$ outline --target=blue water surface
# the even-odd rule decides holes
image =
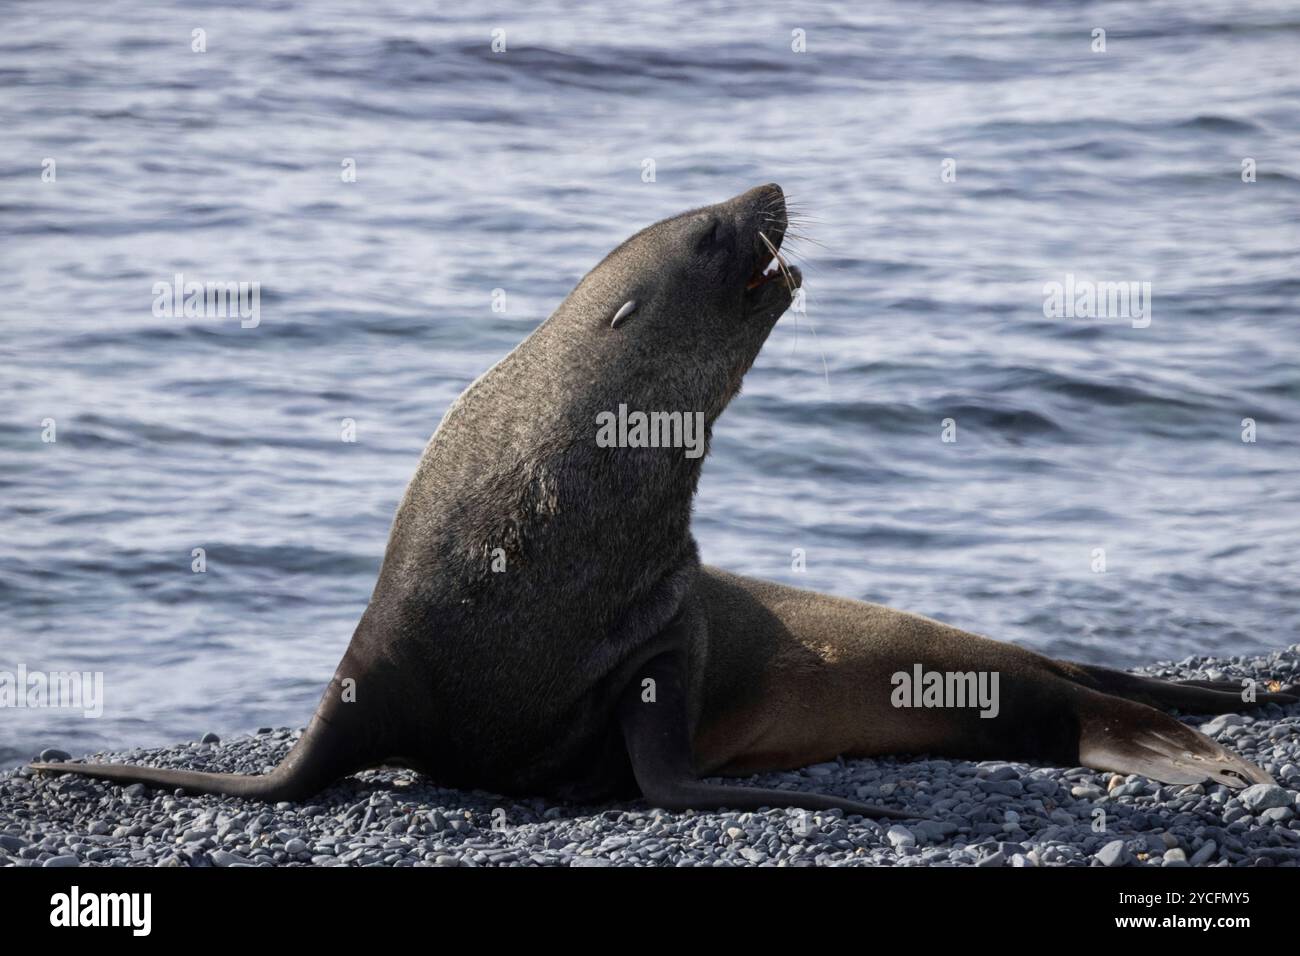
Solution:
[[[0,668],[103,671],[105,712],[98,720],[59,710],[0,710],[0,763],[12,764],[51,744],[78,753],[306,722],[369,597],[395,507],[427,439],[455,395],[526,335],[611,247],[647,223],[775,179],[792,195],[808,239],[789,245],[806,272],[807,314],[784,317],[717,431],[697,502],[696,533],[706,560],[734,570],[910,609],[1057,656],[1122,666],[1199,654],[1253,654],[1297,641],[1300,426],[1300,14],[1292,3],[619,3],[309,3],[158,4],[52,2],[6,5],[0,71]],[[1152,283],[1151,320],[1045,318],[1043,285],[1067,277]],[[154,315],[154,283],[186,279],[259,282],[260,324]],[[191,572],[193,548],[206,549],[207,572]],[[343,419],[356,422],[356,442],[340,441]]]

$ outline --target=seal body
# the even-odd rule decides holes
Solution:
[[[397,513],[375,592],[337,676],[356,678],[358,693],[383,694],[390,753],[446,782],[512,792],[606,793],[633,785],[614,707],[628,672],[675,616],[692,585],[699,559],[688,526],[701,460],[679,447],[601,447],[595,439],[599,418],[620,407],[698,417],[706,431],[731,398],[793,289],[778,285],[747,286],[768,259],[758,234],[779,245],[786,224],[778,187],[760,187],[718,206],[692,211],[641,232],[610,254],[533,334],[459,397],[429,442]]]
[[[591,271],[542,325],[453,402],[424,452],[396,515],[372,599],[306,733],[272,774],[248,776],[101,764],[33,764],[43,770],[270,800],[303,799],[343,775],[385,762],[411,766],[448,785],[585,800],[638,793],[663,807],[798,805],[888,816],[904,814],[835,796],[740,787],[700,778],[798,766],[835,756],[921,751],[971,757],[1038,758],[1148,774],[1162,780],[1219,779],[1234,785],[1268,776],[1148,705],[1223,711],[1241,706],[1223,687],[1187,688],[1054,661],[913,615],[701,569],[690,529],[691,504],[711,430],[802,280],[779,254],[788,221],[781,188],[769,185],[663,221],[629,238]],[[963,709],[904,711],[891,706],[892,675],[916,666],[997,672],[1003,680],[1000,715],[990,721]],[[654,433],[655,441],[600,441],[601,419],[629,409],[661,423],[697,424],[695,449],[674,442],[672,427]]]

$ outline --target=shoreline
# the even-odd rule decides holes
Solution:
[[[1182,719],[1267,769],[1280,786],[1231,791],[1219,785],[1160,785],[1141,777],[1077,768],[1046,768],[1014,762],[896,757],[837,761],[748,779],[787,790],[819,789],[919,812],[925,821],[876,821],[845,817],[840,811],[668,812],[632,802],[585,807],[442,788],[410,770],[373,770],[347,778],[300,804],[261,804],[222,796],[178,796],[139,784],[124,787],[78,777],[46,777],[21,769],[0,774],[0,866],[548,866],[809,866],[813,865],[1060,866],[1300,866],[1300,706],[1269,705],[1248,713]],[[281,729],[204,743],[95,755],[104,759],[206,770],[262,772],[275,764],[302,731]],[[1300,643],[1260,658],[1196,658],[1138,669],[1138,673],[1167,678],[1257,678],[1300,684]],[[1093,831],[1099,809],[1104,816],[1104,832]]]

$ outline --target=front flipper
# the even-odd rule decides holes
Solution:
[[[728,808],[747,811],[764,807],[793,807],[812,810],[839,809],[848,814],[891,819],[921,819],[917,814],[863,803],[832,795],[714,783],[699,780],[694,771],[687,714],[685,659],[679,651],[669,651],[653,658],[635,673],[620,702],[620,716],[626,745],[638,786],[649,803],[671,810]]]

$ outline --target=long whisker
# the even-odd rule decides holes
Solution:
[[[817,345],[818,349],[823,364],[824,376],[824,380],[829,388],[829,369],[824,351],[821,347],[816,331],[815,326],[810,318],[805,314],[805,318],[808,318],[810,329],[813,334],[814,340]]]
[[[792,296],[795,294],[795,287],[787,264],[778,250],[761,230],[758,235],[768,247],[776,260],[783,277]]]
[[[801,203],[787,202],[785,207],[788,215],[792,218],[796,218],[818,222],[824,221],[818,217],[809,215]]]
[[[781,227],[783,240],[809,243],[823,249],[828,247],[801,231],[802,227],[823,222],[823,220],[803,214],[789,195],[783,198],[773,196],[760,210],[761,217],[765,226]],[[761,229],[758,234],[777,262],[791,294],[795,295],[795,289],[786,259]],[[822,362],[824,380],[829,388],[829,366],[814,324],[809,317],[809,325]],[[795,335],[793,348],[797,350],[799,335],[799,313],[795,312]],[[787,250],[793,259],[796,254],[795,250]],[[776,215],[781,211],[785,215]]]
[[[786,279],[792,295],[794,291],[793,281],[788,272],[788,264],[764,233],[760,231],[759,235],[777,260]],[[829,367],[812,319],[805,314],[823,365],[823,372],[824,380],[829,388]],[[795,312],[795,338],[793,348],[797,349],[799,326],[799,313]]]
[[[802,233],[794,232],[787,232],[785,237],[787,241],[800,242],[805,242],[816,246],[822,249],[828,248],[824,243]]]

